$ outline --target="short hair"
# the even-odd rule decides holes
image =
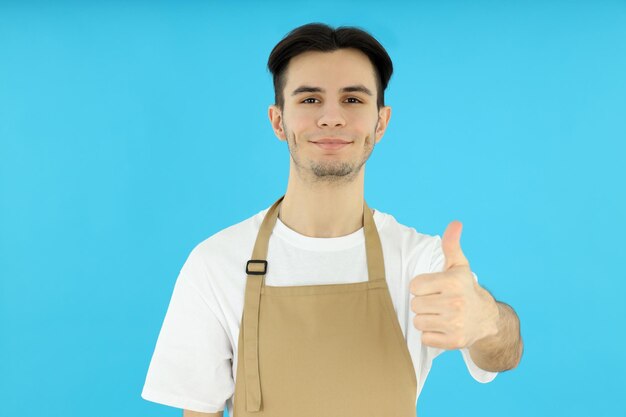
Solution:
[[[341,26],[335,29],[328,25],[321,23],[309,23],[296,28],[289,32],[273,49],[270,54],[267,65],[273,77],[275,104],[283,111],[285,99],[283,91],[286,84],[286,70],[290,59],[302,53],[309,51],[331,52],[342,48],[355,48],[367,55],[374,68],[375,72],[378,110],[384,106],[384,93],[393,72],[393,65],[390,57],[384,48],[371,34],[357,27]]]

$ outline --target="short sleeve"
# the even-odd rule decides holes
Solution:
[[[487,371],[480,368],[473,362],[468,348],[462,348],[460,351],[470,375],[477,381],[483,383],[491,382],[497,376],[498,372]],[[436,238],[432,254],[430,272],[442,272],[445,264],[445,259],[442,248],[440,236],[436,235],[435,238]],[[444,349],[432,348],[431,356],[433,359],[444,351]],[[476,273],[472,272],[475,279],[478,283],[478,278]]]
[[[232,347],[225,329],[193,282],[199,278],[198,274],[206,274],[206,270],[193,250],[182,268],[175,284],[168,308],[158,337],[141,395],[143,399],[170,406],[199,412],[214,413],[224,410],[226,401],[231,397],[234,391],[234,381],[232,375]]]

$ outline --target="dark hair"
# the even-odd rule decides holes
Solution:
[[[285,36],[273,49],[270,54],[267,66],[273,77],[275,96],[275,103],[282,111],[284,107],[284,96],[283,92],[286,82],[286,69],[291,58],[304,52],[311,51],[331,52],[343,48],[355,48],[367,55],[374,67],[377,93],[377,106],[379,110],[384,104],[384,91],[387,87],[390,78],[393,72],[393,64],[384,47],[368,32],[356,27],[341,26],[335,29],[323,23],[310,23],[294,29]]]

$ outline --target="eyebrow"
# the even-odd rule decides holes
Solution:
[[[353,92],[359,92],[364,93],[370,96],[374,95],[368,88],[361,84],[358,85],[354,85],[345,87],[339,90],[340,93]],[[309,93],[318,92],[325,93],[326,91],[319,87],[315,87],[304,85],[297,87],[290,95],[294,96],[298,94],[305,93],[305,92]]]

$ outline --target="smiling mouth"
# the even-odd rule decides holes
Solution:
[[[321,143],[313,142],[315,145],[323,149],[330,150],[337,150],[346,147],[352,143],[353,142],[333,142]]]

